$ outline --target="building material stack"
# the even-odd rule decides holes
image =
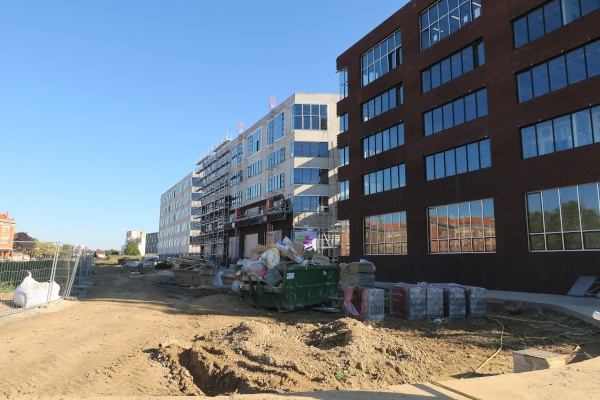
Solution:
[[[353,263],[349,264],[341,264],[341,288],[344,290],[349,287],[359,287],[359,272],[357,263]]]

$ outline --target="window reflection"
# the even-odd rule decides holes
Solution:
[[[394,254],[407,254],[407,242],[406,212],[400,212],[364,218],[364,254],[385,254],[389,255]]]
[[[428,212],[429,220],[429,253],[457,253],[492,252],[496,251],[494,203],[492,199],[477,201],[429,208]]]

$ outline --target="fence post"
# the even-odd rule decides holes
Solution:
[[[72,288],[73,283],[76,273],[77,269],[83,249],[80,247],[77,249],[79,249],[75,262],[74,268],[71,276],[68,282],[67,290],[65,292],[65,297],[68,297]]]
[[[48,291],[46,303],[50,303],[51,295],[56,271],[58,256],[59,254],[60,242],[56,242],[55,245],[55,252],[53,260],[50,278],[48,284]]]

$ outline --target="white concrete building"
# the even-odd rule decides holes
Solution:
[[[195,177],[195,173],[191,172],[173,186],[161,196],[160,203],[158,242],[157,248],[159,257],[162,259],[172,256],[177,256],[190,255],[198,253],[190,243],[190,236],[194,234],[193,230],[192,216],[199,204],[196,200],[198,196],[193,194],[193,186]]]

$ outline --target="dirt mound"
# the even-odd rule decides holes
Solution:
[[[171,365],[171,370],[177,370],[182,364],[193,378],[194,384],[206,395],[213,396],[227,393],[292,392],[301,387],[305,390],[323,390],[372,387],[384,385],[421,382],[432,379],[432,361],[421,349],[388,334],[382,329],[372,327],[356,320],[346,318],[322,325],[302,324],[291,326],[283,324],[269,325],[254,321],[247,321],[218,330],[212,331],[198,338],[193,347],[180,353],[181,365]],[[173,354],[172,361],[177,360]],[[181,371],[173,372],[181,375]]]

